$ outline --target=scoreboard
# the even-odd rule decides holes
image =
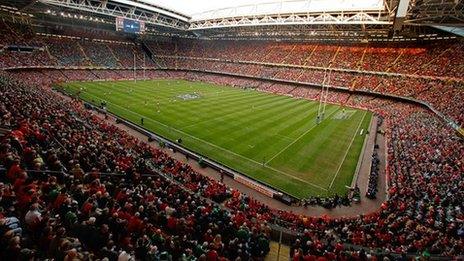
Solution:
[[[127,33],[140,34],[144,33],[145,29],[145,23],[142,21],[140,21],[129,19],[122,17],[117,17],[116,20],[116,31],[123,31]]]

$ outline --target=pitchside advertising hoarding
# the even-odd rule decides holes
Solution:
[[[116,31],[125,31],[123,32],[128,33],[139,34],[144,33],[145,29],[145,23],[142,21],[140,21],[129,19],[122,17],[117,17],[116,20]]]

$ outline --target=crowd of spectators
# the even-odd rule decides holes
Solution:
[[[182,58],[164,57],[164,61],[168,68],[173,68],[225,73],[237,75],[250,76],[268,79],[274,79],[288,81],[295,81],[317,85],[325,85],[350,89],[361,90],[417,99],[428,103],[443,113],[449,118],[460,126],[464,126],[464,109],[460,100],[464,99],[464,95],[463,82],[419,77],[412,77],[394,76],[371,74],[361,74],[336,70],[306,69],[286,67],[274,66],[252,63],[239,63],[207,59],[189,58]]]
[[[376,143],[375,147],[374,152],[372,156],[371,163],[371,169],[370,169],[368,185],[366,193],[366,197],[370,198],[371,199],[375,199],[378,191],[378,183],[380,166],[380,161],[378,153],[378,146]]]
[[[87,66],[117,68],[134,68],[134,54],[137,68],[148,67],[152,68],[156,66],[150,58],[145,54],[140,45],[137,45],[131,42],[102,40],[95,41],[81,38],[76,36],[37,36],[33,34],[29,38],[25,38],[23,46],[33,47],[33,51],[11,51],[6,49],[0,53],[0,68],[6,68],[24,66]],[[14,39],[5,43],[5,48],[9,46],[16,46]],[[11,35],[11,32],[0,32],[0,35],[4,34]]]
[[[100,216],[98,198],[87,206],[86,190],[95,192],[103,185],[102,194],[108,193],[116,198],[115,207],[109,209],[134,215],[139,211],[141,200],[131,199],[132,208],[126,211],[123,204],[117,201],[119,190],[111,185],[122,182],[132,194],[143,196],[149,190],[164,203],[170,207],[188,212],[181,203],[185,201],[180,192],[185,188],[207,198],[223,201],[229,212],[225,215],[235,222],[239,220],[238,231],[245,222],[250,232],[258,225],[251,221],[275,223],[311,236],[302,243],[315,246],[302,251],[300,255],[308,254],[318,256],[334,255],[340,257],[347,255],[344,243],[370,247],[377,247],[397,253],[426,253],[446,255],[458,255],[463,253],[463,223],[462,196],[464,183],[462,179],[464,146],[461,139],[436,117],[423,109],[410,105],[353,95],[348,97],[344,93],[330,92],[333,102],[372,110],[386,118],[388,149],[389,200],[376,212],[365,216],[336,219],[306,217],[270,208],[252,198],[193,172],[190,167],[176,162],[163,153],[135,140],[128,135],[88,114],[78,103],[64,104],[57,103],[46,111],[40,105],[57,99],[49,98],[55,94],[46,89],[18,88],[8,83],[2,93],[12,93],[3,97],[2,125],[18,126],[18,122],[27,121],[30,130],[13,132],[29,139],[31,134],[35,137],[46,136],[46,140],[63,146],[38,143],[33,145],[19,139],[21,147],[31,147],[44,161],[41,168],[24,160],[26,155],[17,152],[17,164],[6,165],[9,173],[13,166],[17,166],[28,175],[35,176],[31,170],[40,170],[42,177],[51,178],[57,176],[43,170],[59,171],[58,178],[60,187],[66,187],[66,197],[78,201],[78,224],[93,222],[100,230],[107,220],[115,213]],[[155,77],[167,77],[216,82],[245,87],[254,84],[258,88],[273,90],[282,89],[280,93],[307,94],[301,98],[312,97],[319,90],[300,87],[287,87],[259,81],[201,73],[169,72]],[[109,230],[130,246],[122,245],[120,240],[110,240],[112,248],[118,253],[136,254],[138,238],[144,234],[136,234],[129,239],[122,237],[121,232]],[[66,229],[66,238],[77,238],[80,245],[70,253],[102,255],[97,251],[89,250],[85,237],[79,237],[66,221],[59,220],[57,227]],[[156,188],[176,186],[149,169],[152,164],[182,183],[185,187],[178,187],[172,195],[160,193]],[[5,216],[11,219],[12,228],[16,229],[17,220],[24,224],[24,215],[16,205],[11,213],[11,206],[4,206]],[[152,224],[168,237],[180,233],[177,229],[172,235],[167,221],[166,227],[154,222],[143,211],[139,217],[145,225]],[[41,194],[38,198],[40,214],[52,217],[56,210],[44,207],[56,199],[51,199]],[[170,255],[184,252],[150,242],[149,246],[155,246]],[[30,231],[26,231],[19,243],[22,249],[31,245]],[[163,183],[151,186],[141,181],[143,173],[151,173],[151,179]],[[10,112],[17,106],[25,107],[18,121],[14,116],[20,111]],[[17,143],[9,138],[10,149],[5,154],[13,153]],[[38,82],[39,75],[29,75],[29,83]],[[123,178],[110,175],[106,177],[101,173],[121,173]],[[72,185],[85,189],[76,195]],[[22,98],[30,105],[19,102],[13,106],[12,102]],[[52,226],[51,235],[56,236],[58,229]],[[174,217],[179,219],[192,220],[182,215]],[[196,203],[203,202],[201,198],[192,198]],[[159,215],[160,208],[155,204],[155,212]],[[214,205],[205,203],[207,208],[214,209]],[[266,229],[258,226],[259,235]],[[195,227],[188,223],[182,229]],[[82,180],[82,185],[75,185],[76,180]],[[34,113],[34,109],[40,108],[40,113]],[[59,117],[47,114],[48,110]],[[142,204],[144,211],[150,207]],[[202,240],[188,238],[198,243]],[[21,79],[28,79],[25,72]],[[140,183],[148,187],[139,188]],[[225,235],[220,233],[223,243]],[[165,208],[162,214],[168,215]]]
[[[16,23],[3,17],[0,20],[0,47],[5,46],[11,45],[24,46],[40,46],[40,42],[36,42],[34,38],[35,34],[31,26],[25,21],[17,21]]]
[[[91,41],[81,41],[80,44],[85,54],[90,60],[92,65],[105,67],[109,67],[113,68],[117,67],[118,63],[117,59],[114,54],[111,50],[106,43],[103,43]]]
[[[202,197],[224,200],[230,196],[231,190],[220,184],[194,172],[189,166],[176,161],[161,151],[152,148],[84,110],[82,104],[74,101],[64,101],[48,88],[20,84],[2,77],[0,105],[1,126],[13,130],[2,138],[0,160],[2,168],[1,187],[2,196],[0,200],[1,254],[2,259],[10,260],[53,257],[61,260],[106,258],[110,260],[128,260],[132,258],[144,260],[219,260],[225,258],[247,260],[252,257],[259,260],[269,252],[269,230],[264,223],[245,220],[239,212],[229,212]],[[169,174],[169,177],[158,174],[158,170]]]
[[[241,61],[251,61],[280,64],[301,65],[324,67],[341,68],[355,70],[359,69],[369,71],[414,74],[426,76],[443,76],[461,78],[464,72],[462,66],[464,62],[462,55],[464,45],[458,41],[447,41],[426,43],[411,45],[385,44],[354,45],[287,42],[257,41],[215,41],[203,40],[179,39],[174,42],[149,42],[150,47],[158,54],[205,58],[214,58],[222,60]]]
[[[57,65],[68,66],[85,66],[90,65],[90,63],[83,52],[81,47],[76,39],[64,38],[53,38],[51,37],[43,39],[46,41],[51,57],[54,57],[57,61]]]
[[[146,67],[151,68],[156,67],[152,60],[142,49],[140,45],[135,45],[131,43],[124,44],[118,43],[114,43],[110,44],[106,44],[109,46],[113,53],[117,58],[119,62],[120,66],[127,68],[134,68],[134,54],[135,56],[135,60],[136,68]]]
[[[464,45],[455,41],[409,45],[380,44],[362,45],[341,45],[253,41],[227,41],[187,40],[179,39],[175,42],[163,41],[146,42],[154,54],[161,55],[219,59],[221,60],[259,62],[279,64],[314,66],[366,71],[387,72],[407,74],[413,74],[421,76],[437,76],[461,79],[464,72],[461,66],[464,62],[462,56]],[[136,54],[137,64],[143,60],[143,51],[140,46],[129,42],[106,41],[98,42],[90,40],[83,40],[78,36],[66,37],[37,37],[31,27],[2,21],[3,29],[0,34],[3,38],[1,44],[5,46],[13,44],[40,47],[48,47],[51,53],[58,61],[44,57],[28,58],[40,60],[37,64],[86,65],[90,62],[94,65],[107,66],[133,66],[133,54]],[[146,59],[147,66],[155,66],[150,59]],[[86,55],[90,60],[86,60]]]
[[[253,41],[249,42],[237,41],[206,41],[200,40],[169,42],[145,42],[151,51],[158,56],[151,58],[144,51],[141,45],[128,42],[83,40],[78,37],[34,36],[30,28],[24,32],[16,30],[17,26],[3,22],[6,26],[2,33],[10,40],[6,43],[22,42],[38,47],[31,52],[4,50],[0,55],[0,67],[35,66],[100,66],[112,68],[130,68],[134,66],[134,54],[137,68],[174,68],[221,72],[258,77],[327,85],[352,89],[371,91],[418,99],[430,104],[460,126],[464,124],[464,108],[460,102],[464,97],[462,71],[464,45],[458,42],[448,42],[401,46],[393,45],[329,45],[302,43],[278,43]],[[318,69],[288,67],[287,65],[303,65],[319,67]],[[388,75],[389,72],[413,75],[409,76]],[[329,73],[322,69],[327,67],[335,69]],[[261,62],[277,64],[279,65],[265,65]],[[356,70],[359,72],[343,71],[344,69]],[[373,74],[369,71],[385,73],[386,74]]]
[[[388,141],[388,201],[377,211],[368,215],[337,219],[308,217],[274,209],[222,184],[196,173],[187,165],[179,163],[161,151],[152,148],[88,112],[77,101],[65,101],[49,88],[53,82],[83,80],[131,79],[134,72],[130,70],[44,70],[14,70],[7,73],[12,78],[21,79],[23,84],[2,77],[0,103],[1,125],[12,130],[1,141],[0,161],[3,168],[1,179],[0,216],[2,259],[58,256],[63,259],[107,257],[111,260],[132,257],[140,258],[144,256],[155,259],[215,260],[216,257],[234,259],[262,258],[268,251],[269,228],[265,224],[270,221],[299,232],[303,235],[294,245],[291,254],[295,260],[313,256],[324,256],[328,259],[359,255],[344,248],[345,243],[368,247],[377,247],[397,253],[427,253],[454,256],[464,253],[464,216],[462,201],[464,197],[464,147],[462,139],[436,116],[422,108],[396,102],[331,90],[328,98],[329,102],[371,110],[384,117],[387,127],[385,134]],[[155,51],[165,46],[170,46],[161,53],[195,57],[215,57],[225,60],[239,59],[263,62],[273,62],[317,65],[355,69],[404,72],[409,60],[408,53],[417,55],[423,76],[437,76],[462,77],[462,45],[458,43],[412,49],[370,48],[353,48],[361,62],[352,60],[344,52],[352,47],[279,43],[266,43],[236,44],[226,43],[227,53],[219,42],[195,41],[190,44],[181,41],[177,47],[163,42],[150,47]],[[394,77],[333,71],[328,84],[380,92],[415,98],[428,102],[460,124],[464,123],[463,90],[461,81],[434,80],[424,77]],[[163,59],[167,67],[222,72],[259,77],[301,81],[322,84],[325,74],[319,69],[305,70],[249,63],[172,57]],[[147,78],[177,78],[206,81],[242,87],[252,87],[264,91],[308,99],[319,99],[320,90],[287,84],[240,77],[176,71],[161,72],[152,70],[144,72]],[[42,64],[89,65],[94,57],[87,59],[85,49],[92,48],[94,43],[82,45],[75,40],[47,40],[50,54]],[[123,65],[121,52],[112,48],[113,60]],[[205,198],[221,201],[228,209],[223,209]],[[450,59],[453,69],[448,70],[445,59]],[[392,65],[376,58],[385,56]],[[8,54],[3,53],[0,60],[10,59]],[[137,77],[142,77],[144,71],[136,70]],[[288,53],[278,53],[281,46]],[[23,64],[29,64],[27,58],[22,58]],[[29,57],[39,58],[32,52]],[[12,66],[2,62],[3,67]]]
[[[341,206],[350,206],[352,201],[351,195],[347,194],[342,196],[337,195],[327,197],[323,197],[315,196],[302,199],[300,203],[303,207],[312,206],[321,206],[325,208],[330,209],[335,208]]]
[[[368,184],[366,193],[366,197],[370,198],[371,199],[375,199],[378,191],[378,185],[380,166],[379,150],[380,146],[379,147],[377,136],[374,144],[374,148],[371,160],[371,164]],[[382,126],[383,119],[380,117],[377,122],[377,126],[376,128],[377,132],[381,133],[382,131],[380,128],[381,124]]]
[[[37,49],[26,51],[7,50],[3,50],[0,54],[0,68],[16,67],[20,67],[22,66],[26,67],[41,66],[45,66],[50,64],[50,60],[48,55],[44,49]]]

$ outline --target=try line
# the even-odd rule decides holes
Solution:
[[[363,116],[352,138],[349,146],[345,152],[344,156],[338,167],[337,171],[332,180],[329,186],[329,189],[331,189],[334,182],[340,171],[340,170],[353,143],[365,117],[367,113],[367,111],[365,111]]]

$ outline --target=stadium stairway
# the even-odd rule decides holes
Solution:
[[[265,256],[265,261],[284,260],[289,260],[290,254],[290,247],[286,245],[282,244],[280,246],[280,251],[279,248],[279,243],[274,241],[271,241],[270,244],[270,251],[266,257]]]
[[[142,50],[146,53],[149,58],[155,63],[158,68],[164,68],[168,67],[164,64],[164,66],[163,67],[160,63],[161,61],[157,59],[155,59],[155,54],[147,44],[143,41],[141,41]]]
[[[48,46],[47,47],[46,45],[45,50],[50,59],[51,60],[57,65],[59,65],[60,64],[58,59],[54,56],[51,53]]]
[[[86,64],[92,65],[92,61],[91,60],[87,55],[84,49],[81,44],[77,41],[76,40],[77,46],[78,44],[79,49],[84,57],[86,58],[84,60],[88,63]]]
[[[426,68],[435,61],[439,59],[441,57],[453,47],[450,47],[446,49],[438,55],[433,58],[429,61],[421,66],[415,71],[414,70],[414,74],[417,74],[422,70]]]
[[[108,47],[109,51],[117,63],[117,65],[122,67],[122,63],[121,62],[115,54],[113,50],[108,44],[104,44],[106,47],[107,49]]]

